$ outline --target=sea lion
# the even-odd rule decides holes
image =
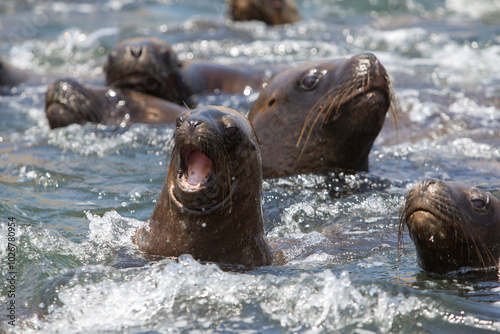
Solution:
[[[269,25],[276,25],[289,23],[293,23],[300,20],[300,15],[297,6],[293,0],[231,0],[228,5],[230,16],[236,21],[260,20]]]
[[[137,37],[121,41],[110,53],[104,68],[106,76],[106,84],[119,88],[128,88],[159,97],[178,104],[187,104],[192,107],[195,103],[190,98],[193,94],[220,92],[230,94],[236,94],[243,93],[246,89],[259,90],[269,81],[272,76],[286,68],[285,66],[251,66],[225,65],[203,60],[178,61],[178,57],[169,44],[157,38],[147,37]]]
[[[0,86],[16,86],[28,80],[30,76],[29,72],[21,69],[9,64],[0,58]]]
[[[261,205],[262,181],[261,159],[259,145],[252,128],[245,117],[236,111],[222,107],[208,106],[200,109],[186,111],[177,117],[177,125],[174,135],[174,147],[171,154],[170,164],[160,196],[146,228],[142,228],[137,231],[135,241],[141,250],[147,254],[167,256],[178,256],[187,253],[200,260],[248,266],[262,266],[271,264],[271,257],[269,247],[265,239]]]
[[[400,234],[406,223],[411,238],[415,244],[419,265],[428,273],[445,274],[466,268],[498,270],[500,255],[500,201],[490,193],[475,187],[456,182],[442,181],[435,179],[423,180],[409,192],[406,202],[401,214],[400,227]]]
[[[123,125],[131,123],[159,124],[166,123],[174,123],[178,115],[182,113],[187,108],[153,96],[140,93],[132,90],[112,88],[105,86],[93,86],[82,84],[73,79],[60,79],[49,85],[46,94],[46,114],[51,128],[63,127],[73,123],[83,124],[89,122],[117,125]]]
[[[249,119],[259,138],[262,153],[264,178],[276,177],[309,172],[325,172],[341,169],[349,171],[368,171],[368,156],[374,141],[381,129],[387,112],[393,101],[390,81],[384,68],[373,54],[360,54],[347,59],[331,59],[305,63],[276,75],[260,94],[249,114]],[[116,105],[109,102],[109,97],[103,95],[109,88],[101,88],[90,93],[88,85],[86,94],[78,93],[78,88],[75,84],[72,90],[76,96],[83,95],[88,103],[71,104],[67,109],[78,115],[78,108],[84,109],[87,104],[93,103],[93,109],[102,110],[101,115],[108,113],[108,122],[121,122],[121,114],[105,110]],[[144,98],[136,102],[129,92],[129,105],[135,102],[133,113],[135,117],[128,122],[141,121],[151,124],[147,116],[148,110],[171,110],[171,105],[167,103],[162,107],[160,101]],[[72,118],[68,116],[63,122],[51,122],[51,127],[63,126]],[[69,98],[58,99],[57,109],[62,110],[60,105],[68,104]],[[76,116],[78,120],[99,122],[99,118],[84,118]],[[47,94],[47,115],[53,99]],[[152,100],[156,103],[153,109],[148,106]],[[59,117],[57,112],[52,114],[52,118]],[[159,119],[156,124],[165,122]]]
[[[368,156],[374,141],[383,126],[385,118],[393,99],[389,78],[384,68],[373,54],[365,53],[348,58],[330,59],[305,63],[276,75],[262,91],[253,105],[248,117],[259,139],[263,160],[263,178],[276,177],[309,172],[324,172],[340,169],[351,171],[368,171]]]
[[[188,103],[191,95],[191,92],[180,71],[181,65],[177,58],[176,54],[168,43],[154,37],[142,38],[138,37],[124,40],[117,44],[113,50],[109,53],[107,62],[104,67],[104,71],[106,76],[106,84],[113,87],[131,89],[162,98],[181,105]]]

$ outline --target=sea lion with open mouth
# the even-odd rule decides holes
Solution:
[[[178,256],[187,253],[199,260],[242,265],[251,267],[269,265],[271,261],[270,249],[265,239],[261,206],[262,176],[260,149],[252,128],[245,117],[232,109],[221,107],[210,106],[182,113],[178,118],[174,138],[175,144],[171,154],[170,164],[160,196],[146,227],[137,231],[135,241],[141,250],[149,255]]]
[[[423,180],[409,192],[406,203],[401,213],[400,234],[406,224],[416,248],[419,265],[427,272],[438,274],[444,274],[468,268],[479,269],[491,269],[498,270],[500,257],[500,201],[489,192],[457,182],[442,181],[435,179]]]
[[[346,58],[329,59],[301,64],[275,76],[260,94],[253,105],[248,117],[258,137],[262,152],[264,178],[277,177],[309,172],[326,172],[338,169],[350,171],[368,171],[368,156],[372,146],[384,123],[387,111],[394,104],[389,77],[383,66],[373,54],[368,53]]]

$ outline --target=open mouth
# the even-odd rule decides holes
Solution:
[[[180,178],[179,182],[182,187],[193,190],[198,189],[207,184],[214,181],[215,176],[215,172],[213,169],[213,163],[206,155],[197,149],[191,146],[183,149],[181,153],[182,154],[181,161],[181,169],[179,177]]]

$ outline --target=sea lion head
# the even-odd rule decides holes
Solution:
[[[194,110],[185,111],[178,117],[169,167],[160,196],[149,221],[149,229],[138,229],[135,240],[141,250],[148,254],[167,256],[177,256],[188,253],[201,260],[249,266],[270,265],[272,258],[264,233],[261,202],[262,184],[261,158],[257,139],[249,122],[243,115],[231,109],[222,107],[208,106]]]
[[[429,179],[421,182],[410,191],[407,197],[406,203],[402,211],[400,229],[407,225],[410,236],[416,247],[419,264],[425,271],[438,274],[443,274],[456,271],[462,268],[474,268],[485,269],[493,267],[497,269],[500,256],[500,201],[490,193],[475,187],[456,182],[440,181],[436,179]]]
[[[251,126],[243,115],[231,109],[222,107],[210,106],[193,110],[188,110],[178,116],[168,177],[169,187],[169,196],[172,204],[192,213],[207,214],[211,212],[223,210],[230,212],[235,202],[246,202],[250,203],[261,196],[261,180],[262,174],[260,149],[255,135]],[[250,198],[240,198],[242,192],[251,194]]]
[[[27,72],[20,69],[16,68],[5,61],[0,57],[0,86],[15,86],[27,80],[28,76]]]
[[[368,53],[356,55],[348,59],[331,59],[305,63],[281,73],[274,77],[260,94],[249,114],[249,120],[254,127],[260,142],[262,152],[264,177],[275,177],[307,172],[320,172],[338,169],[357,171],[368,171],[368,156],[374,141],[381,129],[392,100],[391,85],[386,71],[374,55]]]
[[[48,86],[45,98],[45,112],[51,128],[63,127],[73,123],[82,124],[89,122],[120,126],[135,123],[155,124],[172,123],[185,108],[164,100],[157,97],[130,90],[104,86],[91,86],[83,84],[72,78],[65,78],[56,80]]]
[[[115,48],[109,53],[107,64],[103,67],[106,75],[106,84],[118,88],[126,88],[156,96],[182,105],[189,97],[190,93],[179,72],[180,64],[175,53],[169,44],[157,38],[151,37],[145,38],[139,37],[125,40],[117,44]]]
[[[45,99],[45,109],[47,118],[51,128],[63,127],[73,123],[82,124],[89,122],[100,123],[103,119],[103,111],[101,107],[93,94],[75,79],[69,78],[59,79],[50,84],[47,89]]]
[[[269,25],[274,25],[292,23],[300,20],[298,8],[293,0],[231,0],[229,4],[229,12],[233,19],[237,21],[258,20],[262,21]]]

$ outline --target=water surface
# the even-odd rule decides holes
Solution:
[[[100,80],[107,51],[122,39],[135,36],[156,36],[172,44],[181,59],[201,58],[229,64],[293,64],[308,60],[346,56],[365,51],[374,52],[391,74],[399,103],[398,130],[389,115],[370,155],[370,173],[321,175],[309,174],[264,181],[263,207],[267,237],[281,259],[275,266],[246,270],[199,263],[186,254],[177,261],[166,259],[135,268],[122,268],[141,257],[130,240],[134,232],[151,214],[164,180],[173,127],[136,125],[124,129],[91,124],[50,130],[44,114],[45,84],[4,88],[0,97],[0,241],[3,330],[26,333],[168,333],[172,332],[277,333],[287,332],[394,333],[457,333],[500,331],[500,286],[498,277],[430,277],[417,266],[414,246],[406,234],[398,254],[398,215],[407,193],[420,179],[431,177],[466,182],[500,195],[500,6],[493,0],[403,1],[344,1],[322,0],[298,1],[304,20],[293,25],[270,27],[258,22],[233,23],[225,18],[224,1],[63,1],[8,1],[0,4],[0,56],[12,64],[42,74]],[[10,327],[5,320],[8,285],[7,250],[8,220],[12,215],[17,219],[17,247],[16,328]],[[212,95],[199,98],[201,104],[222,104],[247,113],[258,92],[243,95]]]

